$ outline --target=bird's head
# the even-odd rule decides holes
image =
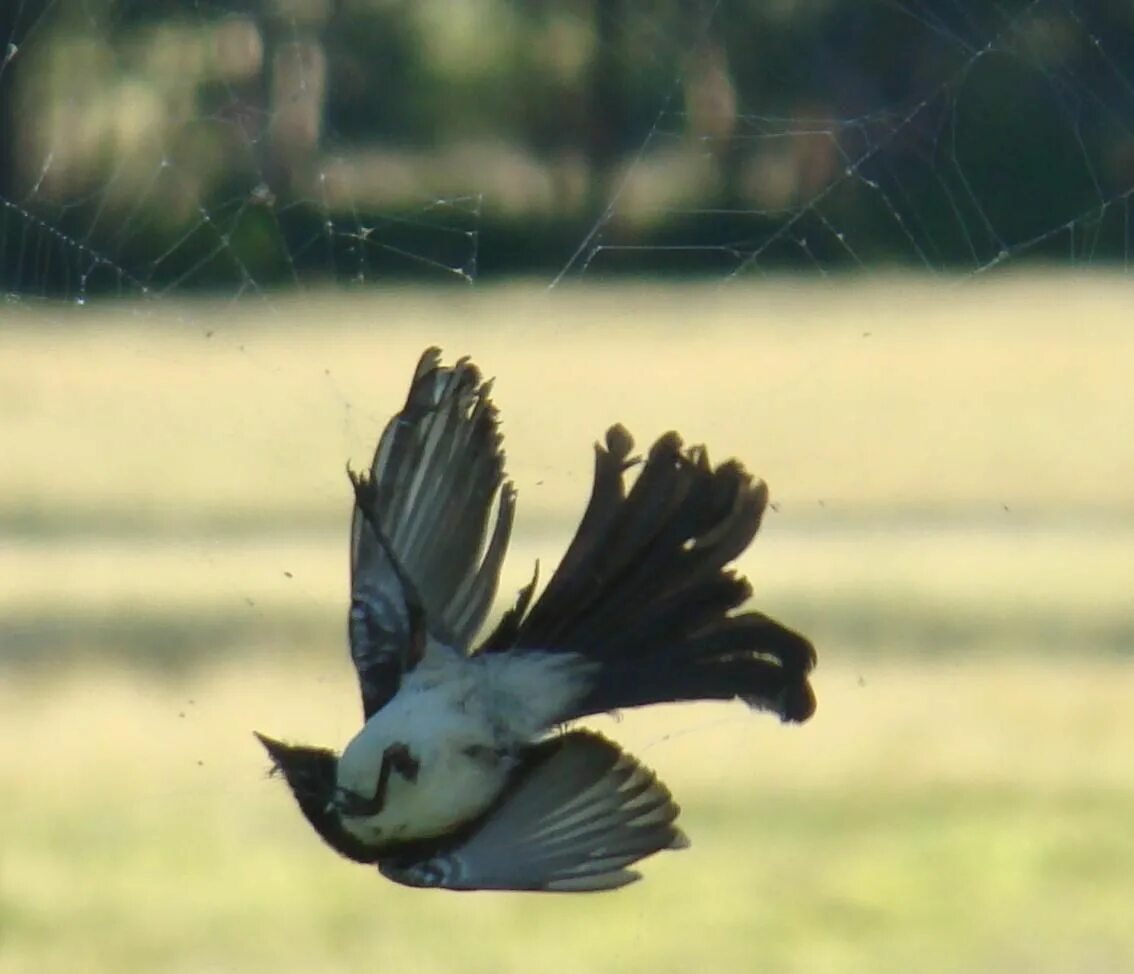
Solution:
[[[343,829],[338,810],[336,777],[338,758],[332,750],[304,745],[291,745],[256,732],[256,736],[273,762],[272,775],[282,775],[292,792],[303,815],[325,842],[342,855],[357,862],[371,863],[377,860],[375,853]]]

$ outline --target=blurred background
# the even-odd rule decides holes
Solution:
[[[1125,259],[1130,242],[1126,206],[1134,175],[1129,43],[1134,13],[1127,5],[1048,0],[851,2],[847,0],[604,0],[250,0],[243,2],[16,0],[0,16],[0,101],[5,135],[0,161],[3,220],[2,283],[22,291],[96,293],[282,286],[319,279],[368,282],[406,276],[465,280],[518,273],[723,273],[892,266],[970,271],[1025,257],[1075,262]]]
[[[1134,11],[1080,0],[656,0],[166,0],[12,0],[0,10],[0,805],[0,972],[447,971],[1121,972],[1134,968],[1131,926],[1134,696],[1134,278]],[[345,641],[349,461],[364,464],[385,421],[400,405],[419,351],[434,343],[492,374],[520,509],[500,600],[559,558],[588,494],[593,441],[615,420],[628,425],[642,447],[671,427],[769,481],[773,505],[740,568],[754,581],[755,605],[810,635],[819,649],[817,716],[791,729],[732,705],[670,707],[595,723],[661,774],[680,800],[693,848],[644,863],[645,881],[620,893],[586,897],[439,894],[402,889],[334,856],[310,833],[249,732],[341,747],[360,723]]]

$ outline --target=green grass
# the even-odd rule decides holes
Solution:
[[[288,299],[251,307],[163,302],[65,313],[45,306],[0,325],[0,833],[0,972],[513,971],[1046,972],[1134,970],[1134,936],[1126,915],[1134,857],[1129,741],[1133,739],[1134,468],[1134,341],[1125,279],[1023,278],[949,288],[906,279],[852,285],[786,281],[755,288],[621,287],[547,293],[526,287]],[[520,512],[502,589],[505,597],[558,555],[589,488],[590,443],[613,420],[625,421],[642,443],[671,426],[767,478],[777,505],[743,563],[761,607],[803,628],[819,644],[818,716],[803,728],[785,728],[736,707],[667,708],[598,725],[654,767],[677,793],[693,848],[646,862],[646,882],[607,897],[448,895],[400,889],[324,850],[273,779],[250,730],[340,747],[358,727],[355,693],[343,643],[347,459],[365,462],[379,428],[400,402],[416,354],[430,342],[473,355],[496,380]]]
[[[520,490],[516,543],[506,568],[505,593],[523,584],[535,559],[554,562],[587,495],[591,442],[615,419],[626,423],[643,443],[670,426],[709,444],[717,458],[735,454],[769,482],[775,504],[758,543],[742,563],[768,608],[791,616],[825,643],[852,652],[1058,651],[1066,646],[1123,653],[1132,641],[1128,594],[1134,587],[1134,455],[1126,418],[1134,414],[1134,332],[1128,327],[1129,285],[1121,278],[1025,277],[951,287],[906,278],[855,284],[789,280],[753,287],[619,287],[547,292],[525,286],[290,298],[246,306],[164,303],[12,316],[0,333],[0,531],[0,656],[30,662],[61,651],[182,661],[259,646],[338,643],[345,583],[344,521],[349,495],[342,465],[365,462],[378,430],[402,399],[411,366],[425,343],[440,342],[452,356],[469,350],[496,380],[512,474]]]
[[[8,683],[0,694],[0,733],[11,743],[0,758],[0,823],[5,843],[0,968],[6,972],[235,971],[348,971],[380,964],[401,971],[622,971],[751,970],[857,972],[1129,969],[1134,951],[1126,910],[1134,850],[1128,747],[1134,672],[1118,663],[1072,663],[1063,667],[984,660],[940,667],[892,663],[850,670],[833,659],[817,674],[822,710],[807,728],[784,728],[735,706],[674,708],[597,725],[659,770],[681,801],[692,848],[645,862],[646,881],[614,895],[587,897],[447,894],[405,890],[330,854],[310,832],[281,783],[268,779],[251,727],[339,744],[353,727],[354,690],[344,664],[235,663],[168,684],[123,671],[91,670],[62,681]]]
[[[789,281],[760,286],[601,287],[551,292],[523,286],[288,298],[241,306],[163,303],[8,317],[0,360],[0,514],[13,526],[137,524],[147,532],[232,530],[246,521],[337,525],[344,494],[343,463],[367,459],[378,429],[403,398],[410,369],[425,344],[441,344],[449,355],[471,353],[496,380],[513,474],[527,510],[564,520],[576,510],[589,476],[589,444],[615,419],[623,422],[644,442],[672,426],[723,456],[736,454],[768,480],[785,518],[824,521],[866,516],[1030,516],[1059,510],[1066,516],[1128,516],[1134,509],[1134,460],[1125,420],[1134,410],[1134,334],[1129,327],[1130,284],[1123,278],[1061,277],[1055,274],[949,287],[912,278],[860,284]]]

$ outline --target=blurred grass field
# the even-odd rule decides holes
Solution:
[[[1049,972],[1134,970],[1128,903],[1134,856],[1132,761],[1134,648],[1134,337],[1129,280],[1026,276],[950,287],[906,278],[868,284],[778,281],[757,288],[609,286],[547,293],[527,286],[265,300],[255,306],[162,302],[70,311],[19,305],[0,325],[0,835],[0,971],[524,971]],[[508,597],[541,558],[547,575],[589,488],[591,441],[618,419],[642,444],[671,426],[768,479],[776,507],[744,562],[761,607],[808,631],[820,646],[819,713],[805,728],[783,728],[734,706],[669,707],[597,725],[643,757],[677,793],[693,848],[644,863],[645,882],[615,895],[576,898],[438,894],[400,889],[322,849],[265,767],[250,730],[341,746],[359,721],[343,640],[348,460],[365,463],[379,428],[400,402],[417,353],[428,343],[473,356],[496,381],[520,512],[502,593]]]

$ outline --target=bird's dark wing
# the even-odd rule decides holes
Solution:
[[[463,890],[483,889],[576,892],[614,889],[641,877],[628,866],[660,850],[684,848],[688,841],[674,823],[679,811],[666,787],[649,771],[615,745],[593,732],[575,731],[534,746],[509,789],[469,833],[441,848],[410,849],[380,859],[379,867],[385,876],[405,885]]]
[[[351,602],[349,629],[352,657],[359,676],[365,714],[368,718],[395,694],[403,674],[421,657],[425,633],[454,648],[466,651],[492,604],[514,516],[514,492],[510,484],[502,485],[504,460],[496,410],[489,397],[490,385],[467,359],[443,367],[438,349],[429,348],[420,359],[404,407],[388,424],[380,439],[369,471],[351,477],[355,484],[355,503],[351,531]],[[495,506],[495,521],[486,545],[489,520]]]

